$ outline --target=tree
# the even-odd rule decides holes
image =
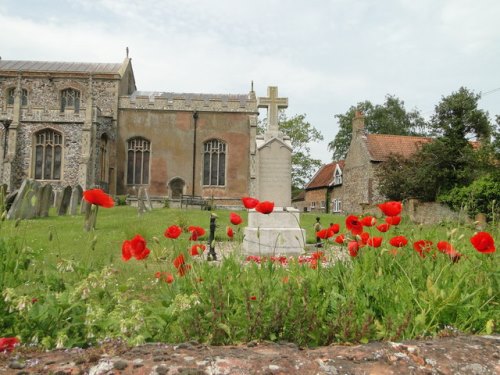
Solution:
[[[391,95],[387,95],[383,105],[374,105],[369,101],[360,102],[355,106],[351,106],[345,114],[339,114],[335,115],[339,123],[339,130],[333,141],[330,142],[328,146],[329,151],[333,152],[333,160],[339,160],[345,158],[348,149],[352,138],[352,122],[356,111],[360,111],[364,114],[365,120],[365,128],[369,133],[382,134],[407,135],[424,135],[428,126],[418,110],[406,111],[403,101]]]
[[[323,135],[316,128],[306,121],[306,115],[302,114],[287,118],[284,112],[280,112],[279,129],[284,135],[289,136],[292,146],[292,188],[302,188],[311,179],[313,174],[322,164],[321,160],[312,158],[310,152],[309,144],[315,142],[323,140]],[[262,135],[265,131],[265,120],[259,122],[258,127],[258,133]]]

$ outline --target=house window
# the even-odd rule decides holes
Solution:
[[[80,104],[80,91],[70,88],[61,91],[61,112],[65,112],[63,111],[68,108],[70,109],[74,109],[75,112],[79,112]]]
[[[138,137],[128,140],[127,167],[127,184],[133,185],[149,184],[149,178],[150,150],[151,146],[149,141],[143,138]]]
[[[325,201],[321,201],[320,204],[320,208],[323,209],[325,208]]]
[[[62,148],[62,134],[51,129],[46,129],[35,133],[34,164],[34,173],[35,179],[46,180],[61,180]]]
[[[226,149],[226,144],[219,140],[210,140],[204,143],[203,173],[203,185],[218,186],[224,186],[225,182]]]
[[[335,172],[334,183],[334,185],[338,185],[342,184],[342,175],[341,171],[337,169]]]
[[[310,205],[311,209],[315,209],[316,205],[316,202],[312,201],[314,202],[311,202],[311,207]]]
[[[14,105],[16,90],[15,88],[9,88],[7,92],[7,105]],[[26,89],[22,89],[21,92],[21,105],[25,107],[28,103],[28,93]]]
[[[338,213],[342,211],[342,203],[340,199],[334,199],[332,203],[332,212],[334,212]]]

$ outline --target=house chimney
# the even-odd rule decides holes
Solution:
[[[353,138],[358,135],[363,135],[365,129],[364,122],[364,118],[363,114],[359,111],[355,111],[355,116],[352,122],[352,132]]]

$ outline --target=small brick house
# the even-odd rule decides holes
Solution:
[[[432,138],[427,137],[378,134],[366,134],[364,124],[364,118],[360,112],[357,112],[353,121],[352,140],[346,155],[343,173],[343,182],[341,198],[343,205],[343,211],[350,213],[359,213],[363,212],[363,207],[367,207],[386,200],[386,198],[378,191],[378,182],[376,176],[376,171],[378,166],[389,158],[391,154],[399,155],[408,158],[418,151],[422,144],[431,142]]]
[[[304,206],[308,211],[315,212],[330,212],[337,213],[342,211],[342,205],[341,190],[342,186],[344,161],[340,161],[323,165],[316,173],[311,180],[305,187],[305,193]]]

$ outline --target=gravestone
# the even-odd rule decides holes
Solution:
[[[62,216],[67,214],[69,205],[70,203],[72,191],[71,186],[68,186],[63,190],[61,199],[57,208],[57,212],[58,216]]]
[[[146,212],[147,211],[151,211],[152,209],[152,205],[146,188],[142,187],[140,187],[138,191],[137,200],[137,206],[138,214],[140,215]]]
[[[268,87],[268,97],[258,99],[258,108],[268,108],[267,118],[268,122],[266,131],[263,136],[259,136],[256,140],[256,146],[257,152],[255,169],[257,178],[256,191],[256,197],[261,201],[272,201],[275,205],[274,211],[266,216],[251,209],[248,214],[248,225],[244,231],[243,250],[245,254],[254,255],[298,255],[304,253],[305,241],[305,230],[300,228],[300,212],[291,206],[291,160],[292,146],[289,138],[280,133],[278,127],[279,109],[288,107],[288,98],[278,98],[278,87]]]
[[[49,184],[45,184],[41,189],[41,196],[39,206],[39,210],[38,215],[41,217],[47,217],[49,212],[49,208],[51,207],[53,200],[53,193],[52,186]]]
[[[25,179],[22,184],[17,194],[15,199],[10,208],[7,215],[7,219],[30,219],[37,216],[37,207],[38,203],[37,199],[38,190],[40,190],[40,185],[37,181],[30,179]]]
[[[69,206],[69,214],[72,215],[76,215],[78,206],[82,200],[83,192],[83,191],[79,184],[72,189],[72,191]]]

